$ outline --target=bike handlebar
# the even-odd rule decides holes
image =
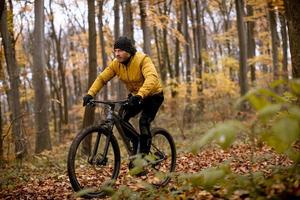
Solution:
[[[108,105],[112,107],[113,107],[117,104],[123,105],[127,103],[128,103],[128,99],[124,99],[126,100],[121,100],[109,101],[93,100],[92,100],[86,105],[90,106],[94,106],[96,104],[103,104]]]

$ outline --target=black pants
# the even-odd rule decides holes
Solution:
[[[140,147],[139,152],[142,153],[149,153],[151,145],[151,138],[150,125],[151,123],[154,119],[164,99],[163,92],[147,97],[143,100],[141,105],[137,107],[132,108],[132,107],[127,108],[125,112],[124,120],[128,122],[130,118],[135,116],[139,113],[141,112],[141,116],[139,120],[139,125],[141,137],[140,135]]]

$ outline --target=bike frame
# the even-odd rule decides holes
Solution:
[[[125,122],[120,115],[120,114],[115,111],[115,104],[120,104],[122,107],[127,101],[128,100],[114,102],[114,101],[109,102],[105,101],[97,101],[95,100],[90,103],[93,105],[96,103],[99,103],[107,105],[108,110],[107,111],[106,120],[104,124],[108,126],[109,130],[109,135],[107,138],[105,145],[104,153],[103,158],[105,158],[107,154],[109,145],[110,137],[113,133],[113,128],[115,125],[118,131],[118,132],[121,137],[127,152],[129,156],[135,156],[135,151],[131,150],[130,143],[129,139],[127,138],[125,134],[125,130],[123,128],[124,126],[128,130],[138,139],[140,138],[140,137],[139,133],[135,130],[129,122]],[[100,133],[97,137],[95,145],[98,146],[100,139]],[[93,156],[94,155],[95,155],[97,151],[98,148],[94,148]]]

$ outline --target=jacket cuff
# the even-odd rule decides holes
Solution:
[[[95,95],[95,93],[91,91],[87,91],[89,92],[87,94],[91,95],[93,98]]]
[[[140,92],[139,91],[136,95],[140,96],[143,100],[144,99],[144,95]]]

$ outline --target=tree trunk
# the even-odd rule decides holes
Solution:
[[[282,75],[285,80],[288,80],[288,57],[287,53],[288,49],[288,41],[287,43],[288,37],[287,39],[286,21],[285,17],[281,14],[279,16],[281,27],[282,46],[283,57],[282,60]]]
[[[101,51],[102,59],[102,70],[104,70],[107,66],[107,55],[105,49],[105,42],[103,30],[103,23],[102,19],[103,13],[103,0],[99,0],[98,3],[98,20],[99,26],[98,24],[99,38]],[[103,95],[103,99],[106,100],[108,99],[108,89],[107,85],[103,88],[102,95]]]
[[[52,69],[50,62],[50,44],[48,47],[49,51],[47,56],[46,59],[46,65],[48,69],[46,70],[50,88],[50,95],[51,99],[56,99],[56,101],[51,101],[51,110],[53,114],[52,119],[53,117],[54,131],[56,134],[57,132],[57,143],[61,143],[62,139],[62,129],[61,131],[62,125],[63,113],[61,101],[60,92],[58,88],[55,83],[57,83],[58,82],[55,74]],[[59,114],[57,118],[57,109]]]
[[[88,88],[90,88],[97,76],[97,61],[96,46],[97,42],[96,39],[97,35],[96,35],[95,14],[95,1],[93,0],[87,0],[88,2],[88,26],[89,24],[88,31],[88,57],[89,62],[88,83]],[[86,106],[85,109],[83,123],[83,128],[85,128],[93,124],[95,116],[95,107]],[[83,153],[88,154],[91,148],[91,138],[89,137],[87,138],[86,138],[83,144],[83,150],[82,148]]]
[[[181,55],[180,48],[180,42],[178,38],[176,36],[175,47],[174,65],[175,69],[175,80],[177,85],[180,81],[180,72],[179,59]],[[176,28],[178,32],[182,33],[182,24],[180,19],[181,17],[181,12],[180,14],[181,9],[180,8],[181,4],[179,1],[176,7],[176,17],[178,20],[176,22],[177,27]]]
[[[187,3],[186,0],[183,4],[182,9],[182,15],[183,31],[186,42],[185,45],[185,50],[186,74],[186,80],[187,84],[186,91],[186,104],[183,116],[184,118],[183,123],[188,126],[189,129],[192,121],[192,116],[191,97],[192,92],[191,83],[191,64],[190,45],[188,44],[191,44],[189,35],[188,31],[189,29],[188,25],[187,12]]]
[[[131,6],[131,0],[124,0],[123,2],[122,0],[123,10],[123,35],[128,37],[134,42],[133,25],[132,11]]]
[[[236,5],[237,19],[238,38],[239,40],[239,64],[240,62],[239,76],[240,94],[243,95],[248,91],[247,74],[247,56],[246,37],[245,26],[243,17],[243,0],[235,0]]]
[[[197,38],[198,40],[197,36],[196,23],[195,21],[198,19],[195,19],[194,12],[194,4],[193,6],[191,0],[188,0],[188,6],[190,13],[189,11],[190,15],[190,19],[192,27],[193,41],[190,45],[194,47],[195,48],[192,48],[194,53],[192,54],[193,56],[193,61],[194,61],[193,63],[197,62],[198,58],[198,45]]]
[[[89,27],[88,28],[88,57],[89,62],[88,83],[88,88],[90,88],[97,76],[97,65],[96,44],[96,37],[95,16],[95,1],[93,0],[87,0],[88,4],[88,23]],[[93,124],[94,120],[95,108],[85,107],[84,117],[83,124],[83,128],[84,128],[92,124]]]
[[[201,0],[201,2],[203,5],[202,9],[201,10],[201,18],[202,26],[201,30],[202,34],[201,42],[203,49],[203,50],[207,51],[208,50],[207,39],[206,27],[205,16],[204,18],[205,14],[205,9],[207,8],[207,4],[206,0]],[[207,72],[209,71],[209,67],[207,63],[208,62],[204,62],[203,64],[204,66],[204,70],[202,71]],[[201,53],[202,55],[202,51],[201,49]]]
[[[274,80],[278,80],[279,78],[279,74],[278,57],[278,47],[279,41],[277,31],[276,14],[273,7],[269,2],[268,6],[269,12],[269,19],[271,34],[271,39],[272,53],[273,71],[273,76]]]
[[[167,72],[169,72],[170,79],[172,80],[174,79],[174,75],[173,70],[171,66],[169,52],[169,48],[167,36],[168,36],[166,27],[168,26],[166,25],[164,26],[167,26],[163,28],[162,33],[162,43],[163,47],[161,48],[162,50],[162,55],[164,59],[162,60],[164,64],[164,69],[167,76]],[[167,1],[164,2],[163,11],[163,15],[168,16],[169,14],[168,10],[169,10],[167,6]],[[175,93],[174,89],[171,84],[171,91],[172,97],[174,97]],[[160,7],[159,8],[159,13],[162,13]]]
[[[247,58],[250,59],[254,58],[255,56],[255,45],[254,32],[254,28],[255,24],[254,21],[248,21],[247,24],[247,39],[248,51]],[[250,67],[251,80],[252,84],[254,83],[256,79],[256,75],[255,64],[252,64],[248,67]],[[253,15],[253,8],[251,5],[247,5],[247,13],[248,17],[252,17]]]
[[[161,52],[163,52],[161,44],[160,35],[160,33],[158,29],[154,26],[153,29],[154,33],[155,41],[157,52],[158,59],[159,65],[158,63],[160,75],[163,82],[164,83],[166,83],[167,75],[167,73],[165,61],[162,57],[163,57],[163,53]]]
[[[119,38],[121,34],[120,33],[120,0],[115,0],[114,3],[114,36],[115,41]],[[117,93],[118,99],[122,99],[126,97],[126,89],[124,85],[119,79],[116,80],[117,90],[118,91]],[[114,92],[113,90],[112,92]]]
[[[140,13],[141,21],[141,26],[143,33],[143,49],[146,54],[150,56],[152,55],[151,50],[151,33],[148,21],[147,12],[146,13],[147,7],[147,2],[144,0],[139,0]]]
[[[159,44],[160,44],[159,40],[158,31],[156,27],[154,26],[153,28],[155,43],[157,53],[158,61],[159,72],[163,82],[164,84],[166,81],[166,74],[163,61],[161,58],[161,49]]]
[[[201,38],[202,40],[201,22],[201,17],[200,15],[201,11],[200,4],[199,0],[197,0],[196,3],[196,24],[197,22],[196,31],[196,35],[198,44],[196,45],[198,46],[196,54],[197,55],[197,63],[196,72],[197,76],[196,79],[197,85],[197,89],[198,95],[201,95],[203,91],[203,87],[202,72],[203,71],[201,49],[202,49]]]
[[[44,0],[35,0],[34,5],[35,20],[34,29],[33,54],[33,84],[35,95],[35,100],[34,98],[35,105],[35,109],[36,135],[36,145],[35,152],[39,153],[46,149],[49,150],[51,149],[51,142],[48,121],[48,98],[46,92],[46,87],[44,70],[45,66],[44,49]]]
[[[20,97],[19,88],[20,82],[19,78],[20,74],[19,73],[19,69],[16,58],[15,49],[14,33],[12,31],[13,29],[9,30],[8,23],[10,23],[13,27],[13,20],[12,18],[13,14],[13,10],[8,10],[5,4],[3,12],[1,19],[0,28],[1,35],[3,40],[4,52],[9,79],[10,87],[8,91],[8,99],[9,107],[11,111],[12,121],[12,132],[15,144],[15,155],[17,159],[23,158],[27,153],[27,149],[24,138],[22,137],[21,126],[21,112]]]
[[[284,2],[286,13],[288,25],[288,29],[290,46],[291,55],[292,67],[292,74],[293,78],[300,78],[300,28],[299,24],[300,20],[300,1],[298,0],[284,0]]]
[[[120,6],[120,0],[114,0],[114,37],[116,41],[120,36],[120,14],[119,16],[120,8],[119,10]]]

